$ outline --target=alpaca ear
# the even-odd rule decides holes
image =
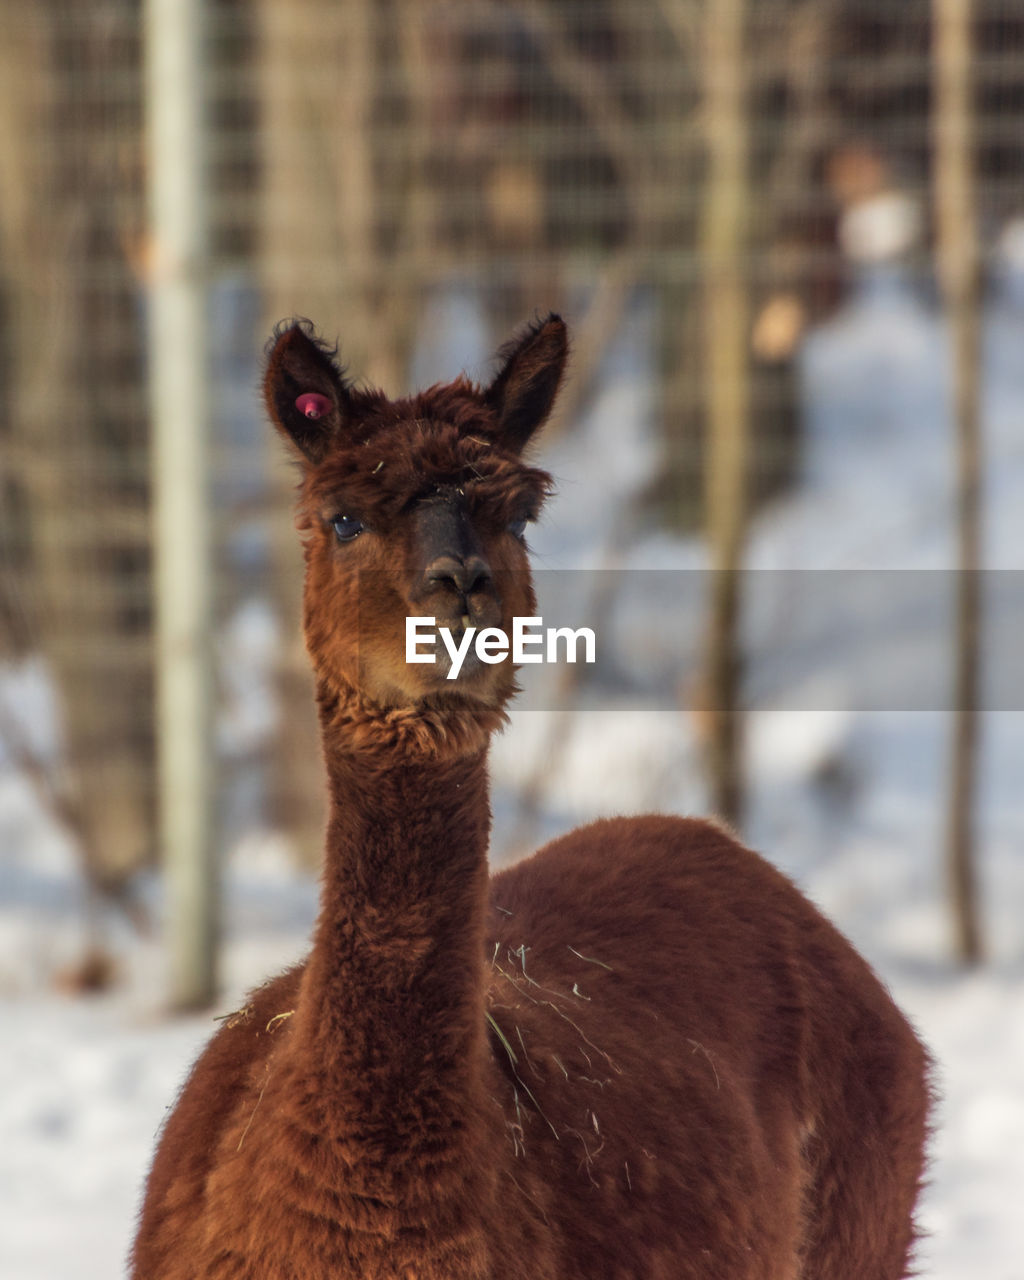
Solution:
[[[568,351],[567,329],[561,317],[552,313],[542,322],[533,324],[521,338],[514,339],[501,349],[502,368],[485,392],[485,401],[496,413],[498,420],[497,434],[503,443],[518,454],[550,415],[565,368]]]
[[[296,321],[286,328],[279,326],[269,348],[264,383],[264,398],[272,421],[288,442],[296,447],[306,460],[315,464],[321,462],[346,420],[351,416],[352,402],[340,370],[326,345],[316,337],[313,327],[308,321]]]

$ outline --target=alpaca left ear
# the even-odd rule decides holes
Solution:
[[[568,351],[567,329],[561,317],[552,313],[542,322],[531,325],[525,335],[506,344],[499,353],[504,365],[485,392],[485,401],[496,413],[498,420],[497,436],[504,445],[516,453],[521,451],[550,414],[564,373]]]
[[[316,464],[322,460],[342,429],[352,419],[352,400],[342,372],[333,359],[333,351],[317,336],[311,322],[296,321],[278,326],[271,341],[264,380],[264,398],[271,418],[278,430],[306,461]]]

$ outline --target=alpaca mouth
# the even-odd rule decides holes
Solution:
[[[452,655],[440,638],[440,627],[438,632],[437,659],[435,666],[435,673],[444,684],[453,685],[463,684],[468,680],[472,680],[491,669],[490,664],[484,664],[472,643],[476,630],[471,624],[461,620],[458,624],[446,627],[451,643],[456,648],[456,656]]]
[[[480,610],[468,610],[453,616],[419,620],[411,618],[409,624],[417,623],[416,633],[411,639],[407,629],[406,663],[426,664],[419,669],[423,677],[438,691],[475,692],[474,687],[490,686],[501,681],[500,671],[508,664],[479,647],[478,641],[483,633],[496,630],[489,620],[478,616]]]

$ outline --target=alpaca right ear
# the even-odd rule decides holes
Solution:
[[[331,350],[316,335],[309,321],[295,321],[286,328],[279,326],[270,345],[264,381],[264,398],[272,421],[288,442],[296,447],[306,460],[315,464],[321,462],[351,412],[351,396]]]
[[[552,313],[544,320],[530,325],[524,334],[505,345],[498,354],[503,366],[484,393],[485,402],[497,413],[498,435],[510,449],[521,452],[535,432],[542,426],[551,412],[565,369],[568,353],[568,338],[565,324],[559,315]]]

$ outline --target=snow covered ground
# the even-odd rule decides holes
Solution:
[[[980,830],[989,961],[972,974],[951,965],[941,859],[949,714],[926,698],[911,710],[868,708],[836,695],[845,675],[832,648],[820,646],[807,670],[778,674],[747,728],[752,786],[747,836],[830,914],[874,964],[934,1051],[941,1096],[930,1183],[922,1208],[921,1273],[939,1280],[1024,1280],[1024,928],[1024,703],[1009,694],[984,719]],[[160,948],[112,917],[108,924],[123,982],[109,994],[85,999],[60,996],[55,978],[78,956],[88,907],[66,840],[40,812],[27,783],[0,757],[0,1270],[5,1280],[95,1280],[120,1275],[156,1130],[191,1061],[214,1027],[211,1017],[166,1020]],[[807,482],[798,494],[761,518],[750,559],[759,568],[927,572],[951,564],[950,473],[940,324],[901,281],[882,275],[867,282],[838,317],[811,336],[803,355],[809,441]],[[705,805],[696,765],[697,718],[655,682],[644,692],[588,694],[587,708],[570,720],[525,708],[495,748],[496,860],[523,834],[515,787],[533,776],[536,757],[561,733],[544,803],[528,833],[534,841],[599,813],[662,809],[697,812]],[[535,539],[544,573],[601,564],[603,534],[656,462],[649,429],[648,318],[641,301],[582,431],[557,440],[544,461],[561,479],[561,495]],[[292,869],[286,851],[272,834],[240,828],[227,865],[224,1012],[239,1006],[248,987],[302,954],[315,908],[315,885]],[[993,301],[987,342],[988,564],[1012,571],[1024,567],[1024,316],[1008,294]],[[626,567],[700,570],[700,547],[661,535],[631,546]],[[236,645],[249,644],[254,683],[272,635],[257,605],[236,618]],[[31,665],[4,682],[45,721],[46,679]],[[267,732],[273,714],[242,691],[228,735]],[[458,295],[447,351],[481,331],[469,297]],[[614,625],[648,630],[651,598],[629,597]],[[912,644],[941,670],[943,635],[927,631]],[[453,366],[424,369],[428,380],[480,362],[481,351],[458,351]],[[146,889],[158,907],[159,885]]]

